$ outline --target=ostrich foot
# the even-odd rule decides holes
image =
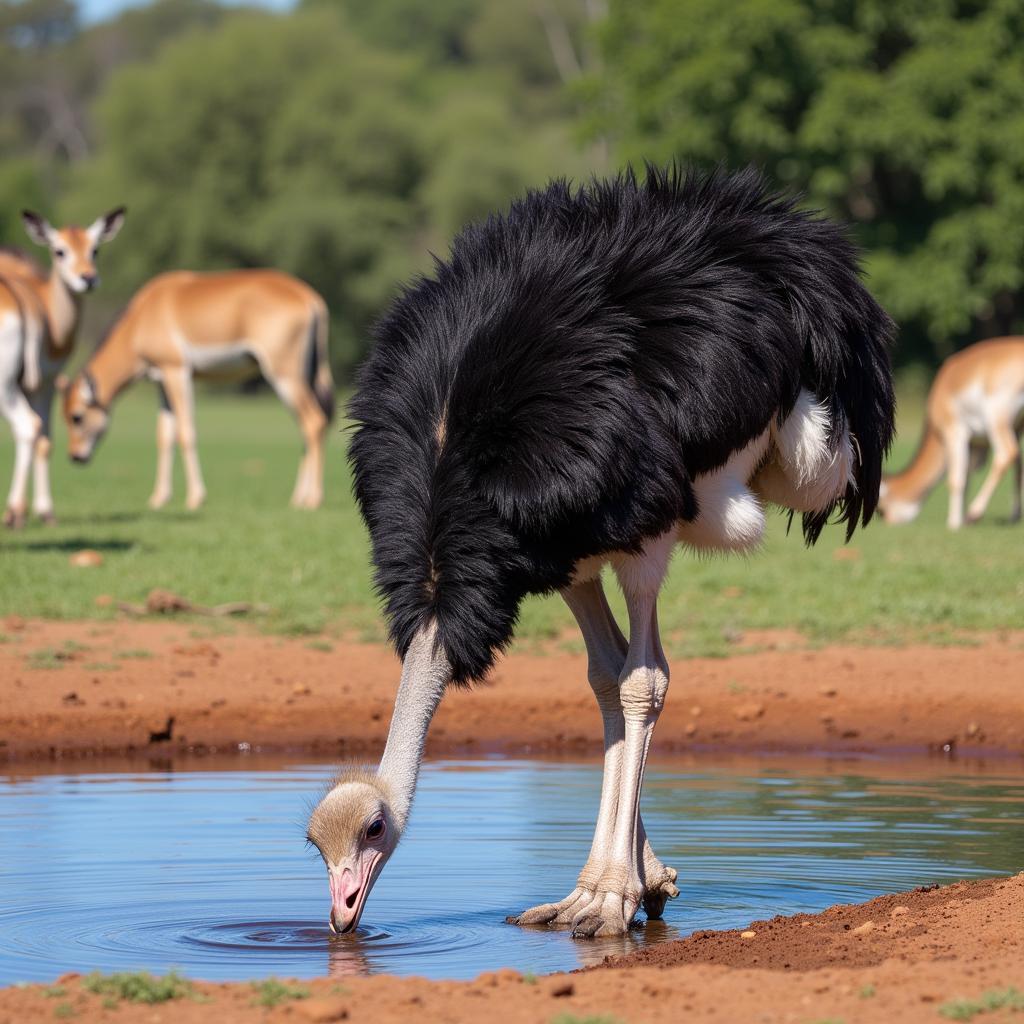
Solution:
[[[617,914],[613,913],[610,918],[601,909],[612,892],[579,884],[564,900],[539,905],[506,919],[507,923],[525,926],[535,925],[572,926],[574,936],[606,935],[623,934],[629,927],[639,905],[642,905],[648,919],[661,919],[667,901],[680,895],[675,883],[677,871],[664,865],[651,853],[649,861],[645,860],[645,879],[640,900],[631,899],[627,920],[625,901],[621,894],[617,897],[620,903]]]
[[[616,883],[610,881],[601,884],[593,894],[592,900],[577,916],[573,922],[571,931],[574,938],[601,937],[623,935],[629,930],[642,899],[642,891],[638,885],[628,885],[624,887],[625,891],[619,891]]]
[[[642,900],[642,905],[648,920],[658,920],[662,918],[666,902],[670,899],[676,898],[679,894],[679,890],[675,883],[677,876],[676,870],[665,866],[658,862],[659,872],[645,871],[645,885]]]

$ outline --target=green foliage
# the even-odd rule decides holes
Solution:
[[[568,1013],[564,1013],[552,1018],[551,1024],[623,1024],[621,1019],[608,1015],[590,1015],[583,1017]]]
[[[950,0],[742,0],[724,5],[716,0],[612,0],[610,15],[601,30],[604,70],[584,85],[589,133],[610,135],[620,158],[760,164],[781,184],[806,189],[811,203],[852,221],[866,247],[873,288],[904,329],[902,354],[942,356],[963,340],[1019,329],[1024,323],[1024,58],[1019,42],[1024,28],[1024,9],[1017,0],[965,4]]]
[[[195,993],[190,982],[173,971],[163,976],[153,976],[147,972],[102,974],[98,972],[91,973],[83,979],[82,986],[88,991],[98,995],[136,1003],[155,1004],[186,997],[193,997]]]
[[[311,993],[307,987],[299,985],[290,985],[272,977],[260,982],[251,983],[256,995],[252,1003],[268,1008],[275,1007],[287,1001],[307,999]]]
[[[969,1021],[977,1016],[1004,1009],[1014,1012],[1024,1011],[1024,993],[1012,987],[1004,990],[991,990],[974,999],[960,999],[943,1004],[939,1009],[939,1013],[946,1018],[957,1021]]]

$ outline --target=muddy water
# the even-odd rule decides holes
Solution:
[[[1014,871],[1024,868],[1024,776],[1015,765],[977,766],[822,760],[657,761],[650,764],[643,815],[657,852],[680,872],[681,897],[669,905],[665,921],[651,923],[621,940],[573,941],[566,933],[518,929],[502,923],[506,914],[568,893],[587,851],[601,781],[598,764],[515,761],[440,762],[426,766],[410,831],[370,898],[359,935],[333,938],[326,928],[327,888],[323,867],[302,845],[305,809],[331,775],[331,766],[248,757],[220,765],[199,761],[103,772],[0,775],[0,983],[51,979],[63,971],[171,969],[210,979],[382,972],[459,978],[507,965],[535,973],[574,968],[648,942],[663,941],[701,928],[738,926],[777,913],[812,911],[918,885]]]

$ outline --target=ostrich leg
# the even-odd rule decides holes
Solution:
[[[563,597],[575,616],[585,640],[588,653],[588,678],[600,708],[604,725],[605,762],[600,805],[589,857],[581,872],[575,889],[562,901],[537,906],[508,921],[518,924],[570,924],[593,902],[597,884],[604,873],[606,860],[611,848],[619,797],[625,725],[619,693],[619,681],[628,648],[607,602],[600,579],[596,578],[577,585],[563,592]],[[677,895],[675,870],[664,866],[651,849],[642,822],[638,818],[637,841],[637,861],[640,866],[644,892],[642,901],[649,918],[661,917],[666,900]]]
[[[595,883],[592,901],[576,915],[572,925],[574,936],[618,935],[627,930],[647,891],[644,834],[639,814],[640,793],[651,738],[668,689],[668,666],[659,639],[656,611],[657,597],[675,539],[668,535],[648,544],[642,554],[621,559],[615,565],[626,599],[630,624],[629,645],[619,679],[619,698],[624,728],[618,790],[611,841],[605,850],[601,874]],[[655,908],[663,907],[664,899]]]

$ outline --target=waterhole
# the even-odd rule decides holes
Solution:
[[[211,980],[387,972],[459,979],[504,966],[537,973],[574,968],[699,929],[736,927],[777,913],[810,912],[920,885],[1015,871],[1024,865],[1024,774],[1008,763],[995,768],[858,760],[651,760],[642,812],[655,849],[679,874],[680,897],[668,905],[664,921],[648,923],[620,940],[574,940],[564,932],[519,929],[503,923],[506,915],[567,894],[587,854],[600,786],[599,763],[508,760],[436,762],[425,766],[409,832],[370,897],[358,935],[334,937],[327,929],[328,892],[324,868],[302,843],[306,811],[332,775],[334,766],[250,757],[220,764],[198,760],[106,771],[22,773],[9,768],[0,783],[0,984],[51,979],[64,971],[169,970]]]

